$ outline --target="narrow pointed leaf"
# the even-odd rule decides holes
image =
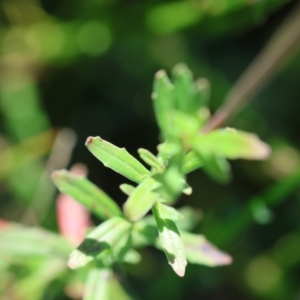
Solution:
[[[130,196],[133,191],[134,191],[135,187],[129,184],[121,184],[120,187],[121,191],[128,196]]]
[[[165,142],[163,143],[158,145],[158,152],[159,150],[158,156],[163,160],[165,165],[167,165],[168,161],[174,156],[178,155],[181,151],[181,146],[176,143]]]
[[[116,172],[133,181],[139,183],[146,177],[151,175],[150,171],[145,168],[140,162],[127,152],[125,148],[120,148],[104,140],[99,137],[89,137],[86,142],[87,147],[91,153],[103,163],[106,167],[110,168]]]
[[[124,256],[122,261],[125,263],[132,264],[138,264],[141,260],[141,255],[136,250],[132,249],[130,249]]]
[[[173,68],[172,73],[174,80],[176,99],[176,105],[179,110],[185,113],[191,114],[196,113],[197,109],[195,101],[195,97],[196,89],[193,81],[193,77],[192,73],[186,65],[182,63],[180,63]]]
[[[211,116],[210,110],[206,107],[202,107],[198,110],[197,114],[197,118],[199,125],[200,130],[207,122]]]
[[[200,211],[192,207],[186,206],[185,206],[181,208],[177,211],[183,216],[183,218],[176,221],[176,224],[180,231],[181,230],[186,230],[186,231],[194,229],[196,225],[200,222],[203,216],[203,215],[202,211]]]
[[[231,256],[215,247],[215,246],[208,241],[206,239],[203,235],[198,235],[186,232],[180,232],[185,245],[186,252],[186,256],[187,260],[191,263],[204,265],[212,267],[226,265],[231,264],[232,260]]]
[[[181,140],[186,148],[190,148],[190,144],[193,139],[195,135],[197,135],[200,127],[197,118],[177,110],[174,110],[170,112],[170,113],[172,117],[173,124],[172,125],[172,131],[170,135],[173,137],[178,138]]]
[[[107,269],[93,268],[89,272],[85,286],[84,296],[83,300],[116,300],[114,299],[123,300],[131,300],[131,297],[127,295],[126,291],[122,287],[113,273],[112,269]]]
[[[27,271],[25,276],[19,276],[17,280],[15,280],[13,284],[14,296],[9,296],[7,298],[2,294],[2,299],[26,299],[35,300],[39,300],[44,298],[45,291],[51,283],[61,277],[66,271],[65,260],[57,257],[49,256],[47,259],[39,260],[34,263],[34,267],[31,266],[32,270],[29,272]],[[1,277],[1,282],[3,282],[4,277],[2,272]],[[12,261],[10,261],[10,265],[14,265]],[[10,274],[10,283],[11,281],[11,272]],[[21,263],[23,266],[24,262]]]
[[[177,275],[183,277],[187,263],[185,253],[185,248],[179,232],[174,222],[171,217],[169,212],[162,203],[158,202],[153,206],[153,212],[156,222],[158,229],[161,244],[164,251],[167,257],[169,263]]]
[[[192,188],[187,182],[183,180],[184,182],[183,188],[182,192],[187,195],[191,195],[193,190],[192,189]]]
[[[204,163],[203,160],[197,152],[193,151],[189,151],[185,156],[183,161],[182,172],[185,174],[187,174],[203,166]]]
[[[117,204],[104,192],[84,177],[76,175],[72,173],[65,170],[57,171],[52,173],[52,178],[55,184],[61,192],[70,196],[82,204],[99,217],[104,220],[114,216],[122,215],[121,211]]]
[[[130,232],[132,225],[124,219],[119,217],[113,217],[98,226],[87,235],[85,239],[71,254],[69,260],[68,265],[71,269],[75,269],[81,267],[85,265],[94,259],[99,257],[102,253],[106,253],[111,252],[117,259],[118,253],[114,253],[114,247],[121,239],[125,237],[129,238]]]
[[[143,159],[150,167],[154,168],[155,172],[163,172],[164,168],[163,164],[162,164],[158,158],[149,151],[146,149],[141,148],[137,150],[139,151],[138,152],[142,160]]]
[[[153,92],[152,96],[155,114],[158,125],[163,135],[165,140],[169,135],[172,127],[172,122],[171,118],[170,111],[175,108],[174,87],[171,83],[165,71],[160,69],[155,75]]]
[[[172,220],[177,221],[182,220],[184,217],[178,210],[173,207],[166,205],[164,205],[164,207],[165,209],[172,219]]]
[[[109,286],[108,281],[110,280],[110,276],[112,276],[112,271],[108,269],[102,269],[94,268],[89,271],[87,279],[85,285],[84,295],[83,300],[90,300],[103,299],[107,300],[110,299],[109,296]]]
[[[210,85],[209,81],[205,78],[200,78],[195,81],[196,92],[195,95],[195,102],[197,103],[198,109],[203,107],[207,107],[209,103],[210,95]]]
[[[266,159],[270,153],[270,149],[268,145],[260,140],[256,135],[241,131],[229,128],[213,131],[207,134],[202,134],[197,137],[194,142],[193,148],[198,152],[203,153],[212,153],[231,159],[243,158],[244,159],[254,159],[259,160]]]
[[[174,156],[170,161],[168,166],[165,171],[161,174],[157,174],[153,177],[162,184],[160,188],[157,189],[157,192],[161,194],[161,198],[165,199],[168,203],[169,204],[174,204],[180,194],[187,186],[184,178],[180,171],[178,166],[176,162],[173,164],[172,163],[174,160]],[[187,192],[191,192],[188,189]]]
[[[144,180],[130,195],[128,199],[125,203],[123,207],[124,213],[127,218],[131,221],[136,221],[143,217],[151,209],[153,205],[160,196],[158,193],[153,192],[153,190],[157,189],[161,184],[152,178],[149,177]]]
[[[137,222],[133,226],[131,238],[132,236],[132,247],[136,247],[134,248],[150,245],[154,245],[156,240],[158,236],[156,223],[155,219],[152,214],[151,216],[144,217],[144,218]],[[191,230],[195,228],[195,227],[201,219],[203,215],[201,211],[198,211],[193,208],[187,206],[179,209],[178,208],[178,212],[184,217],[181,219],[176,221],[176,226],[181,230]]]
[[[205,162],[203,169],[211,178],[219,182],[220,183],[225,184],[229,182],[231,178],[231,169],[230,165],[227,160],[223,157],[221,156],[211,155],[207,155],[206,154],[205,159],[203,155],[202,158]]]
[[[24,260],[35,257],[45,257],[49,256],[67,258],[72,248],[72,247],[68,240],[59,235],[45,230],[41,228],[35,228],[27,227],[15,224],[11,224],[6,226],[0,230],[0,253],[1,257],[10,257],[13,259],[20,259]]]

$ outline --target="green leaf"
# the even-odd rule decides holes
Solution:
[[[116,247],[116,246],[120,241],[124,242],[124,240],[129,239],[132,225],[124,219],[119,217],[114,217],[99,225],[88,234],[85,239],[71,254],[68,263],[68,265],[72,270],[85,265],[96,258],[102,258],[106,255],[111,256],[117,260],[120,253],[119,253],[122,249]],[[113,251],[115,247],[117,251]]]
[[[52,173],[52,178],[55,184],[61,192],[70,196],[88,208],[91,212],[95,214],[102,219],[107,219],[114,216],[119,216],[123,214],[117,204],[105,193],[87,179],[82,176],[79,176],[65,170],[57,171]]]
[[[157,122],[164,139],[167,139],[172,129],[172,121],[170,111],[175,108],[174,87],[170,81],[165,71],[160,69],[155,75],[153,91],[152,96],[155,114]]]
[[[134,248],[150,245],[154,245],[157,238],[157,227],[155,219],[153,216],[148,216],[135,223],[134,223],[131,236],[132,238],[131,243],[132,241],[132,247],[136,247]],[[178,209],[179,214],[184,217],[176,222],[177,227],[181,230],[189,230],[193,229],[202,218],[202,212],[190,207],[186,206]]]
[[[136,250],[132,249],[128,250],[130,251],[127,251],[123,258],[123,262],[125,263],[132,264],[138,264],[141,260],[141,255]]]
[[[187,185],[183,176],[179,170],[179,169],[176,162],[173,164],[172,162],[176,159],[173,157],[170,161],[164,173],[154,175],[154,178],[161,183],[161,187],[157,189],[157,191],[161,196],[161,198],[165,199],[169,204],[173,204],[175,202],[182,191],[187,188]],[[187,192],[191,192],[188,189]]]
[[[167,212],[172,219],[172,220],[177,221],[182,220],[184,217],[178,210],[173,207],[166,205],[164,205],[164,207]]]
[[[87,147],[91,153],[103,163],[106,167],[110,168],[116,172],[133,181],[139,183],[146,177],[151,175],[150,171],[145,168],[140,162],[127,152],[125,148],[120,148],[104,140],[99,137],[89,137],[86,142]]]
[[[185,64],[181,63],[173,67],[172,74],[174,79],[173,81],[175,86],[176,102],[177,109],[183,112],[188,114],[192,114],[196,112],[197,108],[195,104],[195,95],[196,91],[195,86],[193,80],[193,74]]]
[[[104,269],[92,268],[88,274],[88,276],[85,285],[84,295],[83,300],[93,300],[102,299],[109,300],[109,287],[108,280],[109,282],[111,275],[112,277],[112,271],[108,269]]]
[[[130,300],[132,299],[126,292],[122,287],[118,281],[112,270],[108,269],[93,268],[89,272],[85,286],[84,296],[83,300],[116,300],[114,299],[123,300]]]
[[[203,160],[198,153],[192,150],[185,155],[183,161],[182,172],[185,174],[187,174],[203,166],[204,163]]]
[[[158,235],[156,222],[154,218],[151,214],[151,216],[147,216],[142,219],[139,221],[133,224],[132,234],[131,237],[132,247],[137,248],[144,247],[150,245],[154,245],[156,239]]]
[[[223,157],[221,156],[211,155],[207,154],[204,159],[203,155],[202,158],[205,162],[203,169],[211,178],[219,182],[220,183],[225,184],[229,182],[231,178],[231,169],[230,165],[227,160]]]
[[[196,90],[195,95],[195,102],[197,103],[198,109],[208,106],[210,97],[210,85],[209,81],[205,78],[200,78],[195,81],[195,86]]]
[[[158,229],[161,244],[164,251],[167,257],[169,263],[177,275],[183,277],[187,263],[185,253],[185,248],[179,232],[168,210],[162,203],[158,202],[153,206],[153,212],[156,222]]]
[[[153,192],[153,190],[157,189],[161,184],[152,178],[149,177],[144,180],[130,195],[128,199],[125,203],[123,207],[124,213],[128,220],[132,221],[136,221],[142,218],[152,207],[156,201],[160,196],[158,193]]]
[[[195,208],[187,206],[185,206],[178,209],[178,211],[183,217],[184,218],[180,219],[177,221],[176,222],[177,227],[181,230],[190,230],[194,229],[196,225],[200,222],[203,216],[203,213]]]
[[[226,265],[231,264],[232,260],[231,256],[226,253],[221,251],[209,242],[206,239],[203,235],[198,235],[186,232],[181,231],[181,235],[185,245],[186,252],[186,256],[187,260],[191,263],[204,265],[212,267]]]
[[[32,228],[14,224],[12,224],[7,226],[0,230],[0,253],[1,257],[9,257],[12,259],[27,259],[35,257],[49,257],[47,256],[67,258],[72,248],[69,242],[61,236],[57,234],[50,232],[40,228]]]
[[[172,157],[177,155],[181,153],[182,149],[182,147],[177,143],[165,142],[163,143],[158,145],[158,152],[159,150],[158,156],[163,160],[165,165],[167,164]]]
[[[174,110],[170,112],[170,113],[172,117],[173,124],[172,125],[172,131],[170,135],[173,137],[180,139],[184,146],[184,148],[190,148],[190,144],[193,139],[195,135],[197,135],[200,128],[198,120],[194,117],[185,113],[181,112],[177,110]]]
[[[182,192],[187,195],[191,195],[193,190],[192,191],[192,187],[184,180],[184,183]]]
[[[146,149],[141,148],[137,150],[141,158],[142,159],[151,167],[155,170],[155,173],[158,173],[163,172],[164,168],[164,167],[160,160],[156,157],[151,152]]]
[[[134,191],[135,187],[129,184],[121,184],[120,187],[121,191],[128,196],[130,196],[133,191]]]
[[[209,153],[225,157],[231,159],[243,158],[244,159],[254,159],[259,160],[266,159],[269,155],[271,150],[268,145],[261,141],[256,135],[241,131],[229,128],[225,128],[227,129],[215,130],[206,134],[202,134],[197,137],[194,142],[193,148],[199,153]]]
[[[197,118],[199,125],[200,130],[207,122],[211,116],[211,114],[208,108],[206,107],[202,107],[198,110],[197,114]]]
[[[45,291],[49,286],[52,282],[63,276],[66,272],[66,267],[65,260],[57,257],[50,256],[44,257],[44,260],[35,261],[34,266],[30,273],[26,267],[26,276],[18,276],[17,280],[13,281],[13,291],[14,296],[10,297],[9,295],[9,299],[22,299],[39,300],[44,298]],[[12,273],[10,273],[10,282],[12,283],[11,279]],[[3,279],[3,274],[1,274],[1,282]],[[13,267],[12,260],[10,262]]]

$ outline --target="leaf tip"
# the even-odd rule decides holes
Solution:
[[[165,75],[166,77],[166,73],[165,70],[158,70],[160,71],[156,72],[155,77],[156,79],[160,79],[164,77]]]
[[[93,141],[93,137],[91,136],[89,136],[86,141],[85,144],[86,146],[90,145]]]
[[[88,260],[89,261],[86,256],[81,252],[76,249],[70,254],[70,256],[67,265],[71,270],[78,269],[76,268],[82,267],[87,264]]]
[[[266,144],[262,144],[264,145],[261,145],[259,153],[261,159],[266,159],[270,156],[272,151],[270,146]]]
[[[60,170],[56,170],[51,173],[51,178],[54,182],[55,181],[63,177],[64,177],[65,173],[66,175],[66,170],[64,169]]]
[[[170,264],[176,274],[181,277],[184,277],[185,273],[185,269],[187,265],[187,261],[185,259],[181,258],[175,258],[174,262],[172,264],[170,261]]]
[[[58,177],[59,173],[59,171],[54,171],[51,173],[51,177],[53,181],[54,180]]]

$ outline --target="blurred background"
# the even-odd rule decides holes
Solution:
[[[126,0],[0,0],[0,209],[1,227],[8,222],[16,222],[27,226],[42,227],[54,233],[58,231],[55,202],[57,192],[49,177],[52,170],[71,167],[76,162],[84,163],[89,171],[88,177],[110,195],[121,205],[126,198],[117,187],[125,181],[121,176],[106,168],[89,153],[84,144],[87,137],[98,135],[120,147],[125,147],[135,157],[139,147],[147,148],[155,153],[159,140],[150,98],[154,73],[160,69],[170,70],[176,63],[185,62],[197,77],[205,77],[211,82],[211,99],[210,108],[213,112],[219,107],[227,93],[283,21],[296,7],[297,1],[285,0],[156,0],[150,1]],[[300,165],[299,117],[300,107],[300,51],[287,59],[278,73],[228,125],[243,130],[255,133],[272,146],[273,153],[270,159],[264,162],[232,161],[232,181],[225,186],[213,181],[200,171],[191,174],[187,180],[194,189],[192,196],[181,198],[177,206],[190,205],[203,213],[203,218],[194,232],[203,234],[213,243],[233,256],[233,264],[227,267],[213,268],[189,265],[184,279],[175,276],[165,259],[164,254],[151,248],[141,250],[142,262],[135,266],[126,266],[123,283],[137,299],[215,299],[300,299]],[[32,259],[27,260],[4,257],[0,264],[0,299],[18,300],[35,299],[80,299],[84,274],[77,275],[58,264],[56,271],[43,260]],[[0,251],[6,245],[0,240]],[[92,216],[95,225],[100,221]],[[20,242],[16,247],[26,247]]]

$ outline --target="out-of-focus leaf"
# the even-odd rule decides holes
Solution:
[[[209,103],[210,95],[210,85],[209,81],[205,78],[200,78],[195,81],[195,86],[196,90],[195,95],[195,101],[198,107],[198,109],[200,108],[207,107]]]
[[[107,253],[112,254],[113,258],[117,260],[119,253],[114,253],[114,248],[120,240],[125,239],[129,239],[131,229],[132,225],[124,219],[119,217],[113,217],[98,226],[87,235],[85,239],[71,254],[69,260],[68,265],[71,269],[75,269],[81,267],[85,265],[94,259],[99,257],[103,252]]]
[[[154,178],[162,184],[161,187],[157,189],[157,191],[161,196],[164,199],[170,204],[173,204],[177,199],[181,192],[185,189],[186,185],[185,179],[183,177],[176,162],[173,165],[172,163],[176,158],[173,157],[170,161],[164,173],[154,175]]]
[[[133,191],[134,191],[135,187],[129,184],[121,184],[120,187],[121,191],[128,196],[130,196]]]
[[[43,299],[43,296],[48,285],[54,280],[58,278],[61,274],[67,270],[66,268],[65,259],[49,257],[44,260],[37,266],[35,266],[34,271],[29,274],[23,278],[19,278],[15,285],[13,287],[16,299],[23,299],[38,300]]]
[[[178,210],[173,207],[166,205],[164,205],[165,210],[166,210],[172,219],[172,220],[177,221],[182,220],[184,217]]]
[[[102,219],[106,219],[114,216],[123,215],[120,209],[114,201],[109,196],[96,186],[87,179],[81,176],[79,176],[65,170],[60,171],[56,171],[52,173],[52,178],[54,182],[60,191],[61,192],[70,196],[75,199],[86,207]]]
[[[203,214],[202,212],[192,207],[188,206],[181,207],[183,208],[178,209],[178,211],[183,217],[180,219],[176,221],[176,224],[180,231],[181,230],[190,230],[194,229],[197,224],[201,221]]]
[[[187,174],[203,166],[204,163],[202,158],[194,151],[189,151],[185,156],[183,161],[182,172],[185,174]]]
[[[195,86],[193,82],[193,74],[185,64],[181,63],[173,67],[172,73],[174,80],[176,99],[176,103],[177,109],[184,113],[190,114],[195,114],[197,110],[194,96],[196,91]]]
[[[132,247],[137,248],[143,247],[149,245],[153,245],[158,235],[156,222],[153,216],[147,216],[145,217],[139,221],[133,224],[133,227],[131,237]]]
[[[122,300],[131,300],[131,298],[122,287],[115,276],[114,277],[113,271],[109,269],[104,269],[94,268],[90,270],[87,278],[85,291],[83,300],[117,300],[115,299]]]
[[[108,280],[109,282],[111,276],[113,276],[111,270],[107,269],[102,269],[94,268],[92,269],[91,269],[88,275],[85,285],[84,298],[82,299],[87,300],[105,299],[110,299],[108,294],[109,292],[109,287]]]
[[[167,257],[169,263],[177,275],[183,277],[187,263],[185,253],[185,248],[179,232],[169,212],[163,204],[157,201],[153,208],[153,212],[156,222],[158,229],[161,244],[164,251]]]
[[[156,157],[151,152],[146,149],[141,148],[137,150],[141,158],[142,159],[151,167],[155,170],[155,173],[162,172],[163,172],[164,168],[164,167],[160,160]]]
[[[164,162],[166,165],[170,159],[174,156],[179,154],[181,150],[181,146],[176,143],[165,142],[163,143],[158,145],[159,154],[158,155]]]
[[[125,263],[132,264],[138,264],[141,260],[141,255],[136,250],[132,249],[130,249],[124,256],[122,261]]]
[[[153,205],[160,195],[152,191],[156,189],[162,184],[149,177],[144,180],[130,195],[128,199],[125,203],[123,207],[124,213],[127,218],[131,221],[136,221],[140,219],[151,209]]]
[[[208,241],[206,239],[203,235],[198,235],[186,232],[181,231],[181,235],[185,246],[187,260],[191,263],[204,265],[212,267],[226,265],[231,264],[232,260],[231,256],[226,253],[221,251],[218,249]]]
[[[87,147],[91,153],[103,163],[106,167],[110,168],[116,172],[133,181],[139,183],[146,177],[151,175],[150,171],[145,168],[140,162],[127,152],[125,148],[120,148],[104,140],[99,137],[89,137],[86,142]]]
[[[24,226],[12,224],[3,228],[0,232],[0,252],[1,256],[16,258],[21,258],[25,259],[31,257],[41,257],[56,256],[64,258],[67,258],[69,254],[72,249],[71,244],[64,238],[56,234],[52,233],[40,228],[29,228]]]
[[[181,112],[177,110],[174,110],[170,112],[172,119],[172,130],[170,134],[171,135],[176,138],[179,138],[185,147],[186,148],[190,148],[190,144],[195,135],[199,134],[198,133],[199,128],[200,128],[198,120],[194,117],[185,113]]]
[[[215,130],[206,134],[202,134],[197,137],[194,141],[193,149],[200,153],[211,153],[231,159],[243,158],[244,159],[255,159],[260,160],[265,159],[269,156],[270,152],[270,147],[265,143],[260,140],[256,135],[241,131],[229,128],[225,128],[227,129]]]
[[[147,216],[137,222],[133,226],[132,233],[131,237],[132,247],[140,247],[150,245],[154,245],[158,235],[157,232],[157,227],[155,219],[153,216]],[[178,214],[182,215],[182,219],[176,221],[176,226],[181,230],[189,230],[193,229],[196,225],[202,218],[202,213],[190,207],[186,206],[177,210]]]
[[[220,156],[211,155],[207,155],[206,154],[205,159],[203,155],[202,158],[205,162],[203,168],[203,169],[212,179],[216,180],[220,183],[224,184],[229,182],[231,178],[231,170],[230,165],[226,159],[224,157]]]
[[[183,188],[182,192],[187,195],[191,195],[193,190],[192,191],[192,187],[185,181],[184,182]]]
[[[172,128],[172,121],[170,113],[175,107],[174,88],[169,79],[165,71],[160,69],[155,75],[153,91],[152,98],[153,100],[154,110],[157,122],[162,134],[163,134],[164,139],[167,139],[171,132]]]

